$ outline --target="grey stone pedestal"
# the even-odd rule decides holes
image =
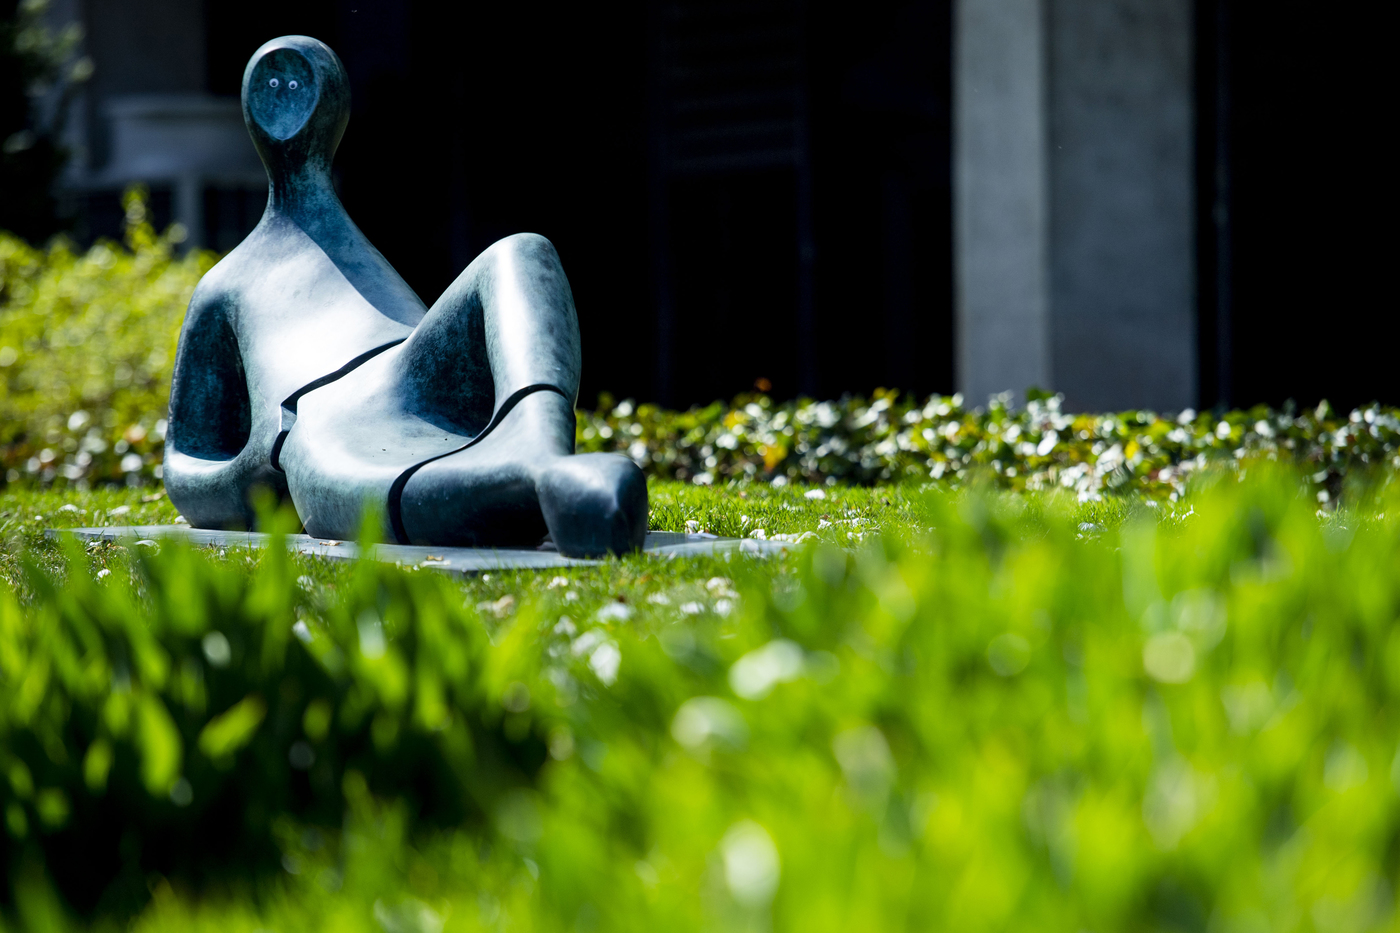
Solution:
[[[479,548],[425,547],[387,544],[374,546],[366,556],[380,561],[466,574],[492,570],[553,568],[596,565],[603,561],[569,558],[550,548]],[[183,525],[87,527],[51,532],[55,534],[72,534],[85,540],[126,541],[173,539],[200,546],[260,548],[266,545],[270,536],[262,533],[196,529]],[[710,556],[729,553],[760,555],[776,554],[793,545],[783,542],[667,532],[649,532],[641,553],[662,558]],[[316,538],[300,534],[287,536],[287,547],[297,553],[330,559],[353,560],[363,555],[355,542]]]

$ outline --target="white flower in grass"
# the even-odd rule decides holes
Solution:
[[[841,768],[848,787],[854,796],[873,811],[883,808],[896,775],[896,766],[884,734],[873,725],[865,725],[843,731],[834,736],[832,742],[833,752]]]
[[[207,659],[213,666],[221,668],[227,666],[231,660],[231,646],[226,636],[217,631],[211,631],[205,635],[202,641],[202,649]]]
[[[381,620],[370,611],[366,610],[359,617],[357,624],[361,652],[367,659],[374,660],[383,656],[386,651],[386,640]]]
[[[732,580],[724,577],[712,577],[706,583],[706,589],[715,596],[719,596],[733,598],[738,595],[734,588]]]
[[[589,666],[603,683],[608,686],[612,685],[616,679],[621,659],[620,650],[615,642],[609,640],[599,645],[589,657]]]
[[[608,638],[602,630],[592,629],[585,632],[571,643],[571,653],[576,656],[583,656],[589,653]]]
[[[794,642],[784,639],[776,639],[759,648],[744,655],[730,668],[729,679],[730,685],[736,694],[744,699],[755,700],[765,697],[777,684],[794,680],[802,674],[804,663],[804,655],[801,647]]]
[[[720,844],[726,884],[736,900],[749,907],[761,907],[767,905],[775,895],[780,879],[780,860],[778,851],[769,833],[759,824],[751,820],[743,820],[730,827]]]
[[[681,705],[672,722],[671,733],[677,742],[686,748],[693,751],[702,749],[714,743],[719,743],[735,749],[741,748],[747,740],[748,728],[742,714],[731,704],[719,698],[702,696],[692,698]]]
[[[615,681],[620,664],[621,656],[619,646],[600,629],[592,629],[584,633],[572,642],[571,651],[577,657],[587,656],[589,666],[603,683],[609,686]]]
[[[478,611],[491,614],[498,618],[505,618],[511,613],[515,606],[516,600],[512,594],[507,594],[494,601],[487,600],[477,603]]]
[[[633,609],[627,604],[620,602],[611,602],[600,609],[596,614],[596,619],[601,622],[618,621],[625,621],[633,616]]]

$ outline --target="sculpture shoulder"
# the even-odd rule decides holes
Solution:
[[[281,317],[296,307],[299,314],[314,316],[331,310],[342,325],[386,327],[403,336],[422,319],[427,307],[340,209],[328,218],[306,226],[280,213],[266,213],[254,230],[207,273],[198,290],[201,299],[229,301],[254,317],[269,315]]]
[[[186,332],[209,321],[213,317],[226,317],[230,304],[231,292],[220,273],[218,263],[201,278],[193,292],[183,321],[182,332]]]
[[[241,297],[254,277],[250,278],[250,272],[265,260],[255,254],[260,251],[250,247],[249,237],[223,257],[201,277],[191,297],[187,317],[224,312]]]
[[[269,267],[279,264],[278,250],[268,240],[265,229],[268,221],[265,217],[247,237],[215,263],[199,281],[191,299],[190,309],[210,307],[238,297],[256,284]]]

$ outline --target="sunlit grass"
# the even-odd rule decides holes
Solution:
[[[133,491],[5,496],[5,576],[21,586],[19,601],[0,591],[0,748],[11,884],[6,916],[38,927],[46,909],[68,922],[135,922],[136,930],[328,930],[1373,929],[1393,922],[1399,846],[1395,620],[1400,608],[1400,493],[1382,484],[1329,511],[1296,475],[1260,463],[1205,484],[1179,503],[909,487],[708,486],[652,481],[653,528],[811,537],[783,556],[659,560],[645,555],[558,570],[451,577],[433,570],[288,557],[282,552],[101,545],[65,553],[44,527],[173,520],[170,503]],[[105,741],[109,768],[96,781],[91,750]],[[74,861],[83,846],[111,858]]]

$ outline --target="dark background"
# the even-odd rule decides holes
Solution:
[[[854,6],[781,0],[624,0],[610,4],[448,4],[395,0],[284,0],[276,4],[240,5],[205,0],[207,89],[236,96],[247,58],[266,39],[293,32],[321,37],[341,55],[352,79],[353,116],[336,165],[344,202],[359,225],[429,304],[481,249],[510,232],[537,231],[555,242],[574,288],[585,345],[583,404],[592,405],[600,390],[684,407],[769,384],[774,395],[828,397],[890,385],[921,394],[954,389],[950,169],[951,14],[949,0],[877,1]],[[1387,131],[1393,116],[1389,10],[1286,0],[1261,8],[1233,0],[1197,0],[1197,226],[1201,404],[1400,402],[1392,348],[1396,304],[1390,279],[1395,175]],[[257,220],[261,198],[210,190],[206,203],[209,242],[226,250]],[[0,61],[0,138],[23,121],[23,103],[10,60]],[[78,230],[119,231],[121,211],[113,195],[105,208],[92,200]],[[156,222],[169,220],[169,192],[152,192]],[[22,207],[11,185],[0,202],[0,222]],[[11,21],[16,0],[0,0],[0,19]]]
[[[859,10],[783,2],[560,5],[391,3],[374,0],[303,0],[261,7],[208,3],[210,91],[235,95],[251,51],[270,37],[297,32],[322,38],[342,56],[352,79],[353,115],[337,161],[343,201],[358,224],[429,304],[479,251],[501,236],[531,230],[554,241],[573,285],[586,349],[582,402],[591,405],[598,391],[681,405],[727,398],[764,380],[775,394],[832,396],[889,384],[920,393],[953,390],[949,143],[950,17],[948,2],[867,2]]]
[[[1198,190],[1202,401],[1244,406],[1262,402],[1278,405],[1290,398],[1307,405],[1326,397],[1339,409],[1374,401],[1400,404],[1400,368],[1396,364],[1396,314],[1393,219],[1395,206],[1393,5],[1333,5],[1290,0],[1260,6],[1235,0],[1199,0],[1198,5]]]

